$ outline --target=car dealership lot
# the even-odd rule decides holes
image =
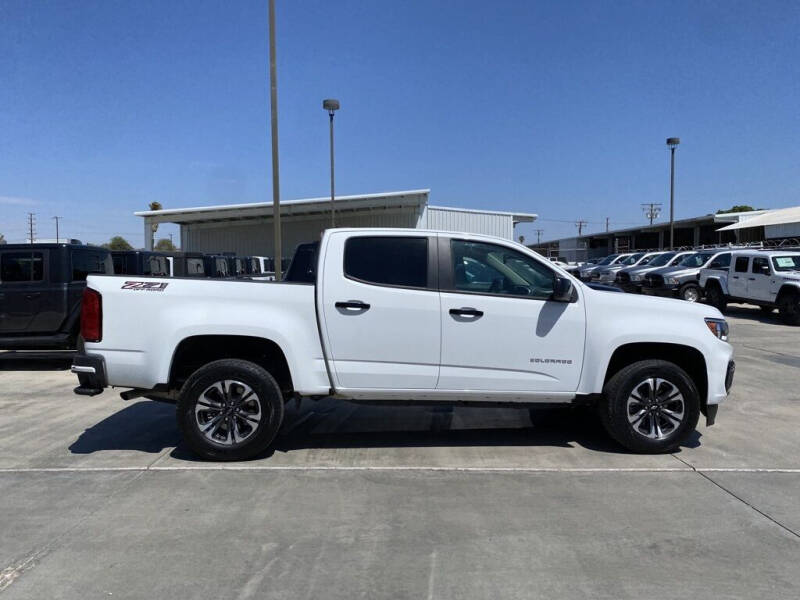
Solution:
[[[272,455],[253,461],[221,465],[196,461],[180,444],[172,407],[142,400],[123,402],[111,391],[92,398],[74,396],[75,377],[65,370],[66,362],[44,363],[3,359],[0,377],[0,588],[9,598],[167,596],[311,598],[630,597],[799,597],[800,511],[797,506],[800,495],[800,331],[752,307],[731,306],[728,317],[738,366],[733,391],[711,429],[701,424],[690,444],[673,455],[643,456],[624,453],[583,411],[544,411],[532,423],[526,411],[509,409],[371,407],[326,401],[293,407]]]

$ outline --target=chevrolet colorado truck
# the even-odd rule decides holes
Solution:
[[[700,273],[700,284],[705,293],[706,302],[725,312],[728,302],[739,302],[758,305],[765,313],[772,313],[776,307],[783,321],[791,325],[800,325],[800,251],[771,251],[752,250],[733,252],[730,264],[724,267],[703,269]]]
[[[252,457],[268,448],[281,424],[285,402],[295,398],[332,397],[353,402],[490,404],[527,409],[538,403],[587,403],[597,405],[603,424],[612,437],[631,451],[650,453],[667,452],[681,444],[694,429],[702,412],[710,425],[730,387],[734,368],[727,324],[716,307],[593,290],[537,253],[512,241],[485,236],[420,230],[359,228],[326,230],[318,247],[307,253],[300,281],[270,281],[91,276],[84,297],[81,327],[84,344],[71,367],[81,382],[75,393],[94,396],[108,386],[132,388],[121,395],[126,398],[141,396],[176,402],[178,425],[188,446],[204,459],[235,460]]]

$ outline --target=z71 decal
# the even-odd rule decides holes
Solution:
[[[146,291],[164,292],[169,283],[155,282],[126,281],[121,288],[123,290]]]

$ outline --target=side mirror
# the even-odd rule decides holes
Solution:
[[[551,300],[559,302],[572,302],[575,290],[572,282],[570,279],[556,275],[554,278],[553,292],[551,296]]]
[[[769,276],[770,274],[770,270],[768,265],[762,265],[759,267],[759,271],[761,274]]]

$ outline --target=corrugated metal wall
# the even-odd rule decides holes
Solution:
[[[419,227],[425,229],[433,229],[491,235],[508,239],[513,239],[514,234],[513,219],[511,215],[498,214],[490,212],[468,211],[455,210],[443,207],[437,207],[425,206],[419,221]]]
[[[787,224],[769,225],[765,226],[765,236],[767,239],[791,237],[800,237],[800,223],[785,223]]]
[[[181,226],[181,241],[183,250],[208,253],[233,252],[239,255],[250,255],[273,256],[273,227],[272,218],[255,220],[251,219],[213,223],[190,224]],[[330,215],[320,215],[311,217],[282,218],[282,252],[285,258],[292,256],[298,244],[319,240],[322,232],[330,226]],[[351,214],[343,213],[335,218],[338,227],[402,227],[413,228],[417,226],[418,217],[416,208],[406,208],[397,210],[362,212]]]

